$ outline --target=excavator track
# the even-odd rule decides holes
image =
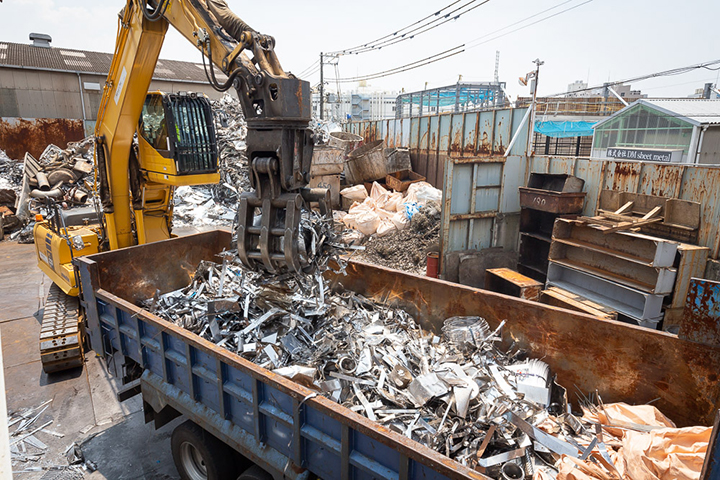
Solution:
[[[41,359],[43,370],[47,373],[52,373],[83,365],[83,351],[79,325],[80,319],[78,298],[65,294],[59,286],[53,283],[49,291],[45,304],[39,342]]]

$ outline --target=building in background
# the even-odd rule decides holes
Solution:
[[[350,121],[375,120],[395,117],[395,109],[398,92],[378,91],[369,86],[362,85],[353,91],[339,93],[326,91],[324,105],[324,118],[339,123]],[[320,92],[314,92],[312,98],[313,108],[313,117],[320,118]]]
[[[720,164],[720,100],[698,99],[641,99],[595,125],[592,152],[592,157],[667,163]]]
[[[720,99],[720,91],[715,84],[711,83],[705,83],[703,88],[699,88],[695,90],[694,94],[688,96],[688,98],[695,98],[716,99]]]
[[[22,159],[26,151],[38,156],[50,142],[64,147],[67,142],[79,140],[93,133],[103,88],[112,59],[112,54],[50,47],[50,36],[39,34],[30,34],[33,45],[0,42],[0,148],[12,158]],[[208,84],[202,64],[161,59],[156,65],[150,89],[171,93],[181,91],[203,92],[211,98],[222,96]],[[222,82],[226,77],[218,72],[218,79]],[[230,89],[231,94],[235,95],[234,89]]]

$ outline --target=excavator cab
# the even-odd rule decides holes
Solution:
[[[138,127],[139,162],[141,170],[146,174],[149,181],[164,185],[175,186],[207,184],[219,182],[217,142],[210,103],[206,95],[183,92],[173,94],[157,92],[148,94],[144,103]]]

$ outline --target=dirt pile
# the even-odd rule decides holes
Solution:
[[[437,250],[439,246],[440,218],[440,207],[435,202],[431,202],[425,207],[421,207],[419,211],[413,215],[408,228],[382,237],[372,236],[364,243],[365,250],[357,252],[353,257],[360,260],[386,267],[424,275],[426,258],[428,252]]]

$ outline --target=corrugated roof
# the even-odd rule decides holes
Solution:
[[[715,125],[720,125],[720,100],[704,99],[640,99],[615,113],[611,116],[595,124],[592,128],[597,128],[636,105],[641,104],[658,111],[666,115],[672,116],[696,126]]]
[[[0,42],[0,66],[30,69],[49,70],[56,70],[107,75],[111,64],[112,54],[107,53],[59,48],[51,48],[35,47],[31,45],[5,42]],[[199,83],[207,83],[202,64],[188,62],[160,59],[154,72],[153,79],[171,81],[185,81]],[[225,80],[225,76],[218,73],[218,80]]]
[[[662,111],[697,125],[701,125],[720,124],[720,100],[702,99],[641,99],[640,102],[646,105]]]

